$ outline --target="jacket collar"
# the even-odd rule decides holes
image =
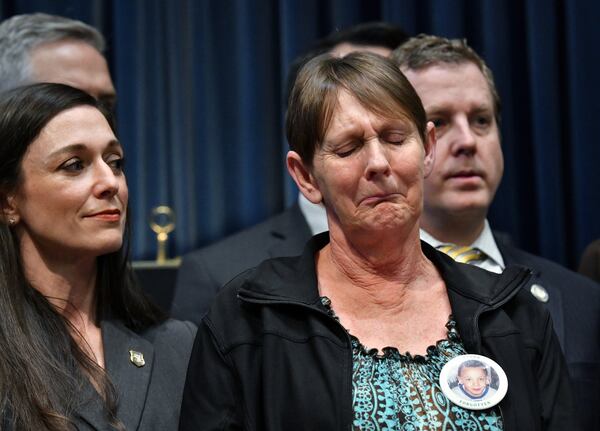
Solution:
[[[479,318],[482,313],[498,308],[515,296],[531,277],[531,270],[520,266],[509,266],[500,274],[495,274],[472,265],[456,263],[453,259],[427,245],[422,243],[424,253],[434,264],[440,273],[446,285],[454,319],[466,349],[470,352],[481,353],[481,337],[479,331]],[[511,331],[518,332],[510,320],[500,317],[499,325],[503,331]]]
[[[285,302],[296,302],[307,305],[315,305],[319,299],[317,284],[315,262],[315,253],[326,245],[329,241],[329,234],[325,232],[311,238],[307,243],[302,254],[295,257],[282,257],[266,260],[257,267],[249,271],[239,291],[239,296],[252,301]]]
[[[151,343],[129,329],[120,320],[106,319],[101,322],[103,345],[104,343],[105,369],[116,390],[118,403],[117,416],[127,430],[137,429],[142,415],[152,371],[154,358],[154,349]],[[109,425],[100,397],[95,391],[91,384],[86,384],[85,394],[89,400],[78,411],[79,418],[88,423],[93,430],[114,430]],[[143,354],[145,364],[140,367],[136,366],[130,358],[130,350]]]
[[[502,274],[496,274],[470,265],[457,263],[445,254],[438,251],[422,241],[421,246],[425,255],[437,268],[446,285],[454,319],[466,349],[472,352],[480,352],[481,348],[478,321],[481,314],[502,305],[513,297],[531,276],[528,269],[516,266],[507,267]],[[325,246],[329,241],[329,234],[326,232],[315,236],[309,241],[300,257],[279,258],[268,260],[246,274],[246,279],[238,293],[239,298],[249,302],[262,303],[298,303],[321,312],[317,283],[314,257],[316,252]],[[503,328],[507,330],[516,330],[516,328]],[[502,325],[510,325],[506,320]]]
[[[308,305],[315,305],[319,302],[314,255],[330,241],[328,231],[313,237],[307,244],[302,255],[298,257],[279,258],[267,260],[249,273],[239,292],[241,298],[256,301],[296,302]],[[492,308],[507,301],[516,291],[524,279],[528,277],[528,271],[519,267],[510,267],[499,275],[468,265],[455,263],[452,259],[421,241],[422,249],[427,258],[436,266],[447,286],[452,306],[455,314],[465,311],[455,303],[459,297],[469,300],[471,307],[485,306],[487,308]]]
[[[118,393],[118,416],[127,429],[137,429],[141,418],[151,377],[154,359],[154,348],[152,343],[129,329],[120,320],[106,319],[102,324],[105,359],[105,364],[107,372]],[[141,367],[138,359],[137,366],[131,358],[130,351],[143,354],[144,363]]]
[[[74,419],[76,425],[76,429],[91,429],[97,431],[114,431],[114,428],[109,425],[106,411],[102,399],[87,378],[83,377],[84,381],[81,396],[82,402],[80,406],[78,406]],[[80,424],[85,423],[85,428]]]
[[[518,264],[530,268],[532,272],[532,276],[529,285],[537,284],[543,287],[547,292],[549,296],[548,302],[544,304],[551,314],[553,322],[553,328],[558,338],[564,346],[565,334],[565,324],[563,291],[557,287],[556,283],[564,283],[564,279],[558,277],[554,277],[545,270],[550,265],[558,265],[545,261],[543,258],[536,256],[517,248],[501,236],[495,233],[496,241],[507,265],[514,265]]]

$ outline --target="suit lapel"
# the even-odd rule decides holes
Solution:
[[[275,240],[268,249],[268,254],[270,257],[291,256],[301,255],[305,245],[312,236],[308,225],[302,213],[298,204],[296,203],[274,220],[270,231],[271,235]]]
[[[93,387],[91,383],[85,379],[81,395],[82,403],[78,408],[74,418],[76,429],[82,431],[86,430],[103,431],[114,431],[114,428],[109,425],[108,420],[102,399]]]
[[[144,407],[152,372],[154,357],[154,349],[151,343],[124,326],[119,320],[104,320],[102,324],[106,370],[115,386],[118,396],[118,416],[128,430],[134,430],[138,428]],[[129,351],[133,351],[133,360]],[[145,363],[142,366],[142,356]]]
[[[505,265],[521,265],[529,268],[533,271],[533,276],[526,289],[530,291],[532,285],[536,284],[543,287],[548,292],[549,301],[543,304],[548,310],[552,317],[554,331],[560,341],[562,346],[565,346],[563,300],[561,291],[552,284],[550,280],[544,279],[542,269],[540,265],[536,265],[534,261],[530,259],[528,254],[518,249],[504,244],[496,238],[497,245],[505,261]]]

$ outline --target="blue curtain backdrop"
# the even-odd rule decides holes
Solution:
[[[14,14],[41,11],[80,19],[97,27],[107,36],[109,61],[118,92],[118,117],[120,136],[129,157],[127,170],[134,221],[134,258],[145,259],[154,257],[155,239],[147,224],[148,213],[155,205],[168,204],[177,211],[177,228],[171,239],[171,254],[181,254],[260,221],[288,206],[296,195],[284,168],[283,108],[282,89],[290,62],[316,39],[335,29],[366,21],[382,20],[401,25],[409,34],[427,33],[464,38],[487,60],[495,74],[503,104],[502,138],[506,161],[505,174],[490,215],[493,226],[510,234],[523,248],[573,267],[586,243],[600,236],[600,177],[597,165],[600,155],[596,129],[600,112],[600,25],[600,3],[593,1],[524,0],[453,0],[169,0],[1,0],[0,15],[2,19]]]

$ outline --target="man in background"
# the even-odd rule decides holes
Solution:
[[[103,54],[105,43],[103,36],[94,28],[80,21],[42,13],[15,15],[0,24],[0,91],[23,85],[38,82],[50,82],[67,84],[87,92],[105,104],[112,111],[116,101],[116,92]]]
[[[586,429],[600,429],[600,415],[597,409],[600,391],[600,286],[585,278],[554,263],[509,245],[493,232],[486,217],[503,173],[503,157],[499,134],[500,100],[491,71],[480,57],[462,40],[450,40],[433,36],[422,35],[411,39],[393,52],[392,57],[414,87],[422,101],[429,121],[434,122],[437,141],[434,166],[424,185],[424,208],[421,220],[421,238],[459,261],[476,265],[494,272],[502,272],[507,265],[521,265],[532,269],[532,277],[528,287],[533,297],[545,305],[550,312],[558,339],[565,355],[578,400],[578,415]],[[522,340],[535,356],[536,345],[527,345],[529,340]]]
[[[312,235],[328,230],[325,212],[323,206],[312,204],[300,194],[298,200],[293,206],[257,225],[226,238],[210,246],[194,251],[183,257],[177,280],[173,304],[171,310],[174,317],[199,323],[220,288],[235,276],[244,270],[257,265],[264,260],[274,257],[300,255],[306,242]],[[400,28],[386,23],[374,22],[362,24],[334,33],[319,41],[306,53],[293,62],[288,73],[286,98],[302,65],[314,56],[328,52],[340,56],[356,50],[367,50],[382,55],[389,55],[391,51],[407,39],[407,35]]]

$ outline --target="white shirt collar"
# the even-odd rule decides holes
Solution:
[[[301,211],[313,235],[329,230],[327,220],[325,207],[321,204],[314,204],[307,199],[299,192],[298,199],[298,203]]]
[[[484,224],[484,228],[479,237],[475,240],[471,246],[480,250],[484,252],[487,256],[493,260],[503,269],[505,269],[505,264],[502,255],[499,250],[496,243],[491,229],[489,223],[486,218]]]
[[[470,246],[478,249],[482,251],[487,255],[487,259],[480,266],[485,269],[495,272],[501,272],[505,269],[505,264],[502,256],[498,248],[492,233],[489,223],[486,218],[484,223],[484,227],[481,233],[475,241]],[[450,244],[445,242],[440,241],[424,230],[420,228],[420,238],[424,241],[436,248],[441,245]]]

